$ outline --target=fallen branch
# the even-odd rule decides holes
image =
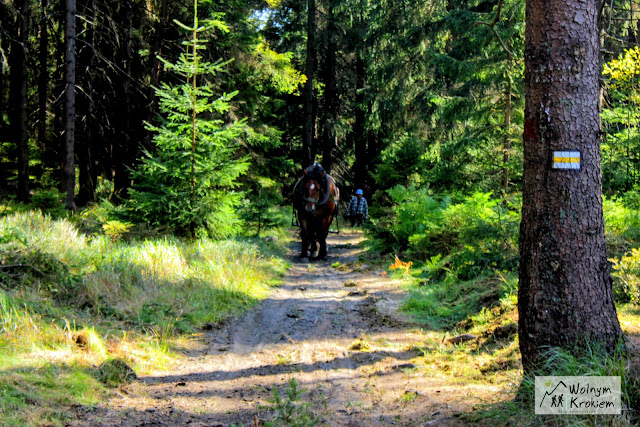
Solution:
[[[40,274],[44,276],[45,274],[43,271],[32,265],[28,264],[7,264],[9,265],[0,264],[0,268],[7,268],[26,267],[31,268]]]
[[[472,334],[463,334],[461,335],[449,338],[444,340],[444,343],[449,344],[456,344],[469,341],[476,339],[477,339],[477,336]]]

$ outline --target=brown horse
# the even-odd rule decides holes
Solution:
[[[301,234],[302,244],[300,257],[308,257],[319,248],[317,256],[311,259],[325,259],[327,254],[326,241],[330,226],[337,213],[337,203],[339,199],[339,190],[333,178],[322,171],[319,179],[312,178],[305,169],[303,178],[296,185],[294,191],[294,201],[297,211]]]

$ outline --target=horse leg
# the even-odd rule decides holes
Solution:
[[[328,217],[323,220],[321,228],[318,232],[318,236],[320,244],[320,249],[317,258],[325,259],[327,255],[327,246],[326,241],[333,218],[335,214],[335,209]]]
[[[310,221],[308,224],[308,233],[309,251],[309,258],[315,258],[317,250],[317,242],[318,238],[317,233],[317,223]]]
[[[301,252],[299,256],[301,258],[305,258],[309,256],[308,251],[309,246],[310,242],[309,234],[306,230],[302,229],[301,230],[301,237],[302,241],[301,246]]]
[[[320,259],[325,259],[327,255],[327,251],[326,238],[321,238],[323,239],[319,240],[319,251],[317,255],[317,258]]]
[[[309,229],[309,225],[307,219],[304,214],[298,209],[298,219],[300,228],[301,246],[301,251],[298,258],[304,258],[308,257],[308,252],[307,252],[310,241]]]
[[[327,250],[326,239],[328,235],[328,230],[331,222],[325,221],[326,222],[322,225],[322,229],[318,231],[318,240],[320,248],[316,258],[320,259],[325,259],[327,255]]]

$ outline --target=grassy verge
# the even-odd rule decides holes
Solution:
[[[540,369],[541,375],[560,376],[617,376],[621,377],[622,395],[622,413],[618,415],[566,415],[560,416],[536,415],[534,406],[535,396],[535,376],[527,376],[519,378],[518,382],[511,384],[511,398],[477,406],[473,412],[462,415],[464,419],[479,425],[495,425],[499,424],[531,426],[633,426],[638,425],[640,396],[640,386],[637,369],[633,368],[627,350],[622,347],[613,355],[605,355],[595,346],[589,346],[578,354],[571,354],[559,348],[549,348],[546,353],[546,362]]]
[[[403,309],[422,325],[427,337],[422,349],[426,375],[441,378],[447,378],[452,384],[480,386],[488,390],[475,396],[481,401],[490,401],[510,395],[512,384],[517,383],[521,375],[521,365],[517,337],[517,297],[514,291],[515,277],[511,274],[485,277],[463,282],[439,282],[427,284],[422,278],[408,279],[407,294]]]
[[[260,239],[239,241],[181,240],[169,236],[125,241],[116,233],[98,233],[89,235],[79,232],[79,227],[68,219],[53,219],[36,211],[22,211],[0,217],[0,425],[64,425],[66,408],[73,405],[95,405],[108,390],[144,373],[168,366],[199,330],[214,327],[254,305],[269,294],[272,286],[278,284],[286,268],[277,245]]]
[[[421,349],[424,355],[421,362],[425,366],[424,374],[431,378],[445,378],[453,385],[474,386],[474,396],[479,402],[471,412],[461,414],[462,419],[473,424],[491,426],[495,425],[570,426],[625,426],[636,425],[640,419],[640,361],[636,354],[620,350],[615,356],[604,356],[595,348],[578,355],[573,355],[556,348],[549,349],[544,375],[569,376],[621,376],[623,388],[623,414],[619,416],[536,416],[534,409],[534,378],[523,378],[517,332],[517,277],[514,273],[483,276],[471,281],[444,281],[429,283],[422,279],[421,266],[407,273],[390,272],[404,277],[407,288],[404,310],[423,325],[427,337]],[[618,316],[631,350],[640,344],[640,310],[636,304],[618,304]]]
[[[546,417],[536,416],[534,410],[533,381],[522,376],[517,330],[517,275],[513,272],[490,271],[472,280],[462,281],[446,272],[433,274],[443,266],[435,262],[423,263],[414,259],[411,265],[407,256],[384,255],[359,262],[381,262],[380,267],[388,267],[387,274],[405,285],[406,297],[403,307],[405,312],[412,315],[413,320],[421,324],[424,340],[419,347],[424,355],[412,362],[419,366],[427,384],[434,379],[444,380],[453,388],[459,387],[460,395],[472,395],[477,404],[471,405],[471,411],[459,415],[463,420],[473,425],[550,425],[559,426],[638,425],[638,410],[636,402],[640,402],[640,389],[635,382],[638,377],[639,360],[621,352],[613,357],[603,357],[596,349],[581,355],[572,355],[557,349],[549,349],[549,364],[545,368],[545,375],[618,375],[623,378],[625,406],[624,415],[617,417]],[[618,315],[624,332],[637,346],[640,342],[640,309],[632,304],[618,304]],[[362,339],[354,344],[361,348],[366,344]],[[344,267],[337,262],[333,267],[339,269]]]
[[[620,353],[613,357],[604,356],[595,350],[574,356],[557,349],[550,349],[545,375],[620,375],[623,379],[626,410],[621,417],[537,417],[534,413],[532,380],[522,377],[517,335],[517,287],[519,198],[501,203],[483,193],[461,198],[431,196],[426,193],[398,188],[389,193],[394,202],[390,215],[378,221],[386,226],[372,229],[373,247],[397,257],[388,272],[400,276],[406,285],[407,297],[402,308],[422,325],[427,336],[423,350],[427,375],[434,377],[447,377],[452,384],[473,385],[478,392],[473,394],[482,401],[472,412],[462,415],[467,421],[483,425],[637,425],[640,419],[636,402],[640,402],[640,392],[637,384],[639,360],[637,354]],[[637,348],[640,343],[640,312],[637,308],[640,300],[640,250],[636,249],[640,244],[640,222],[636,207],[626,205],[622,200],[605,200],[604,210],[608,251],[613,267],[614,292],[618,306],[618,316],[624,332]],[[516,392],[521,399],[515,400]]]

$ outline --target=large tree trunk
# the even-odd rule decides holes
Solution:
[[[325,82],[326,87],[325,100],[325,107],[322,150],[323,150],[323,166],[326,171],[330,173],[333,165],[333,150],[337,145],[337,138],[335,128],[337,117],[337,106],[338,102],[336,74],[336,43],[337,31],[333,8],[333,3],[331,3],[327,12],[328,18],[327,30],[328,44],[327,42]]]
[[[71,210],[75,209],[74,197],[75,195],[75,159],[74,155],[75,133],[75,69],[76,63],[75,56],[76,34],[76,0],[66,0],[65,39],[65,115],[65,147],[64,170],[64,186],[66,194],[65,201],[66,208]]]
[[[556,2],[541,0],[527,0],[525,55],[525,97],[523,204],[520,237],[519,340],[525,372],[532,372],[538,364],[543,346],[559,346],[571,351],[590,341],[602,343],[605,349],[614,349],[621,335],[614,304],[605,244],[601,189],[599,114],[598,108],[599,90],[598,34],[596,1],[563,0]],[[580,169],[554,168],[554,151],[580,151]]]
[[[308,0],[307,34],[306,55],[306,65],[305,72],[307,79],[304,90],[304,114],[303,147],[302,159],[303,167],[310,165],[313,161],[312,152],[314,144],[314,126],[315,128],[314,111],[313,80],[316,60],[315,38],[316,24],[316,9],[315,0]]]
[[[354,177],[353,182],[356,188],[360,188],[365,187],[365,182],[367,175],[367,150],[368,136],[365,129],[365,121],[366,117],[365,110],[365,100],[364,89],[366,82],[366,65],[362,53],[358,53],[355,66],[356,78],[356,92],[355,96],[356,102],[355,120],[353,129],[354,131],[354,151],[355,157],[354,168]]]
[[[80,135],[78,135],[76,144],[78,161],[79,179],[78,206],[84,206],[95,201],[95,194],[96,176],[92,152],[93,134],[95,119],[95,106],[93,97],[94,89],[95,38],[96,18],[95,0],[82,0],[80,4],[80,14],[85,18],[82,20],[84,28],[83,33],[85,42],[79,50],[78,55],[78,63],[82,71],[79,77],[81,81],[80,85],[84,88],[78,100],[78,116],[83,118],[80,122]]]
[[[39,51],[39,65],[38,96],[38,138],[43,146],[47,146],[47,105],[49,80],[48,59],[49,54],[48,49],[48,0],[41,0],[40,42]]]
[[[130,3],[124,2],[120,7],[121,24],[124,29],[124,33],[120,45],[120,60],[125,74],[122,78],[122,92],[121,107],[119,111],[120,133],[119,139],[112,144],[113,167],[114,199],[117,202],[122,202],[128,198],[128,190],[131,185],[131,181],[128,169],[133,163],[134,152],[131,148],[131,100],[132,102],[131,89],[132,31],[133,10]]]
[[[15,6],[17,14],[16,27],[17,33],[13,41],[11,51],[11,73],[10,77],[11,83],[10,91],[11,119],[12,136],[18,149],[18,175],[17,200],[24,202],[28,202],[30,198],[29,191],[29,158],[27,124],[27,60],[26,51],[28,43],[29,0],[15,0]]]
[[[512,96],[511,92],[512,90],[512,81],[510,73],[511,56],[509,53],[508,58],[508,68],[506,74],[505,104],[504,123],[503,152],[503,162],[502,181],[502,185],[505,196],[509,193],[509,167],[511,148],[511,142],[510,138],[511,126]]]

